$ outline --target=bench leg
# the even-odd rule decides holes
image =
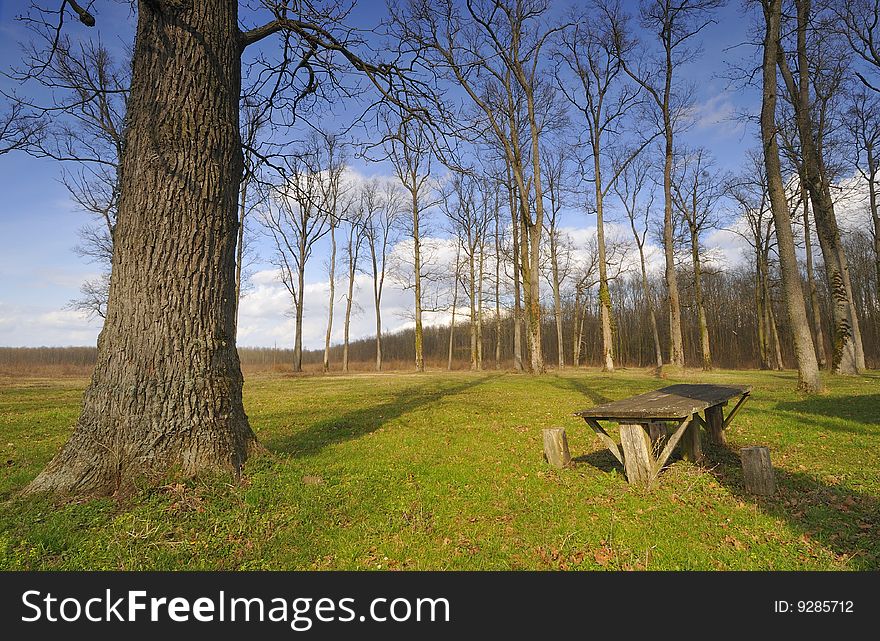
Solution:
[[[621,443],[623,451],[624,463],[628,482],[633,485],[650,486],[654,478],[654,461],[651,455],[651,442],[644,428],[639,424],[620,424]]]
[[[700,420],[696,417],[689,422],[682,439],[682,451],[684,459],[697,464],[701,463],[703,459],[700,431]]]
[[[706,421],[708,428],[710,441],[714,444],[724,446],[726,442],[723,430],[724,423],[723,408],[721,405],[717,405],[705,409]]]
[[[652,451],[659,452],[665,444],[668,435],[666,423],[662,422],[652,422],[646,424],[646,425],[652,446]]]

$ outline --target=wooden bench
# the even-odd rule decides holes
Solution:
[[[698,464],[702,459],[700,427],[707,429],[710,440],[718,444],[724,444],[724,431],[750,395],[751,387],[698,384],[678,384],[576,412],[596,433],[611,452],[624,467],[629,483],[651,486],[677,445],[681,440],[684,457]],[[621,448],[616,443],[602,426],[599,421],[610,421],[619,423]],[[733,398],[739,398],[732,410],[724,417],[724,407]]]

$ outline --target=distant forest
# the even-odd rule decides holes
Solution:
[[[704,274],[704,296],[715,365],[722,368],[771,369],[796,366],[787,318],[781,301],[774,298],[771,309],[764,311],[755,296],[756,270],[745,265]],[[654,365],[653,341],[648,309],[639,277],[631,273],[612,280],[610,286],[615,311],[614,348],[621,367],[649,367]],[[873,261],[867,232],[856,232],[846,237],[855,302],[860,314],[868,367],[880,367],[880,318],[872,275]],[[598,304],[593,290],[586,292],[583,302],[570,298],[562,300],[562,323],[565,363],[571,364],[578,349],[578,366],[601,367],[601,331]],[[51,347],[17,348],[1,347],[0,352],[0,375],[44,372],[48,374],[88,374],[95,362],[96,347]],[[483,369],[513,369],[513,317],[503,308],[499,319],[484,311],[482,338]],[[291,371],[294,356],[293,349],[238,347],[243,371]],[[382,336],[383,369],[415,369],[414,332],[411,328]],[[686,364],[691,367],[700,368],[700,343],[692,288],[681,288]],[[425,363],[432,368],[449,368],[450,326],[424,326]],[[471,364],[470,323],[466,309],[456,311],[456,324],[453,336],[451,370],[469,369]],[[349,343],[350,369],[363,371],[375,369],[376,341],[372,336]],[[558,363],[556,325],[552,308],[546,308],[543,315],[542,346],[549,363]],[[303,366],[308,372],[322,369],[323,349],[303,351]],[[665,294],[662,276],[649,279],[651,297],[660,301]],[[330,372],[341,370],[342,344],[330,347]],[[827,289],[819,287],[818,296],[823,314],[831,315]],[[667,323],[657,323],[662,342],[668,341]],[[762,333],[768,333],[769,353],[761,349]],[[682,283],[692,282],[685,270],[679,275]],[[763,328],[759,328],[759,316],[764,318]]]

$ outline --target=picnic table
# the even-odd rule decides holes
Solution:
[[[724,431],[750,395],[751,387],[701,384],[677,384],[627,398],[595,406],[575,413],[592,428],[611,452],[624,467],[629,482],[633,484],[651,485],[671,455],[676,445],[681,441],[684,457],[698,463],[703,459],[700,427],[706,428],[711,441],[717,444],[724,444]],[[602,426],[599,421],[610,421],[619,423],[621,448]],[[725,418],[723,409],[731,400],[738,397],[738,401]]]

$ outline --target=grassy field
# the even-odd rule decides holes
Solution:
[[[57,506],[43,499],[21,500],[15,496],[61,446],[76,418],[85,379],[0,379],[0,569],[880,569],[880,374],[828,380],[828,393],[809,399],[794,392],[794,373],[742,372],[691,373],[677,380],[753,384],[755,392],[728,431],[730,449],[707,447],[708,461],[702,468],[676,460],[651,493],[627,486],[620,466],[572,411],[658,387],[659,381],[641,372],[621,371],[611,376],[582,371],[536,377],[490,373],[360,375],[349,377],[249,377],[244,401],[254,429],[272,454],[249,462],[242,480],[216,478],[174,483],[121,500],[107,499]],[[744,493],[737,448],[755,444],[769,445],[781,491],[768,501]],[[542,460],[541,427],[565,426],[576,466],[563,472],[548,467]]]

